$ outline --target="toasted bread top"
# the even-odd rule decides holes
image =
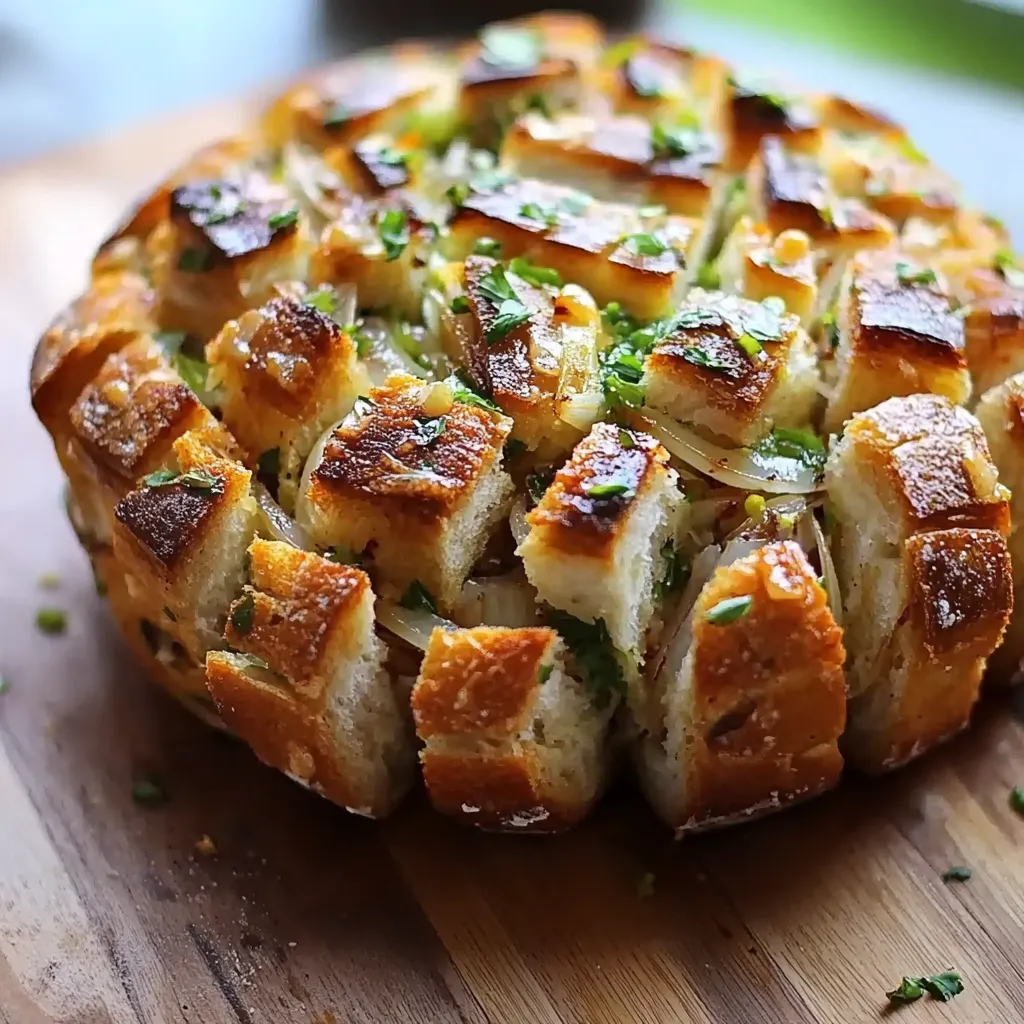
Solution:
[[[412,698],[412,706],[418,734],[425,741],[436,735],[482,733],[496,737],[515,735],[527,725],[534,702],[535,691],[544,684],[548,672],[560,655],[561,642],[556,632],[546,627],[508,628],[482,626],[455,632],[435,629],[431,637]]]

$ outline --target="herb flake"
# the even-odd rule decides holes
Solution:
[[[509,264],[509,269],[529,284],[540,287],[547,286],[558,288],[562,286],[562,278],[558,271],[552,268],[535,265],[525,258],[518,257],[511,260]]]
[[[572,654],[576,667],[589,690],[593,704],[599,709],[605,708],[626,693],[626,683],[621,664],[604,620],[600,619],[592,623],[585,622],[560,610],[553,609],[548,612],[548,622],[561,636]]]
[[[437,615],[437,606],[434,598],[418,579],[411,582],[399,602],[402,607],[412,610],[424,610]]]
[[[972,871],[969,867],[963,866],[952,866],[944,871],[941,877],[944,882],[964,882],[968,880],[972,877]]]
[[[900,284],[911,285],[930,285],[937,283],[937,275],[933,269],[916,267],[904,261],[898,261],[895,265],[896,274]]]
[[[584,487],[584,492],[587,497],[599,500],[620,496],[628,498],[632,497],[635,492],[628,484],[613,482],[589,485]]]
[[[747,615],[753,606],[753,595],[741,595],[720,601],[706,612],[705,619],[710,625],[721,626],[728,625]]]
[[[390,262],[399,258],[410,241],[410,236],[408,216],[405,211],[392,209],[384,212],[380,217],[377,225],[378,235],[384,248],[386,261]]]
[[[249,591],[235,604],[231,612],[230,619],[232,628],[237,634],[244,635],[250,633],[254,625],[255,613],[255,600],[253,592]]]

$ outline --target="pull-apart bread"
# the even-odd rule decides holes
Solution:
[[[31,367],[31,398],[68,478],[67,510],[130,646],[158,681],[205,719],[238,735],[260,759],[350,811],[379,818],[391,812],[420,775],[434,807],[475,827],[556,832],[584,818],[617,770],[630,771],[657,814],[678,833],[745,820],[835,787],[845,766],[880,773],[927,751],[966,725],[985,679],[1012,681],[1024,656],[1024,614],[1012,611],[1024,574],[1024,273],[999,222],[961,202],[957,188],[888,117],[841,97],[810,93],[689,48],[640,36],[613,40],[588,16],[550,13],[492,25],[454,48],[407,43],[335,63],[296,80],[247,131],[188,156],[130,209],[96,250],[89,287],[43,333]]]

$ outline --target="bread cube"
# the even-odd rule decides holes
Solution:
[[[831,546],[843,596],[845,643],[851,655],[847,670],[851,697],[851,728],[856,728],[859,707],[868,707],[891,687],[903,687],[901,674],[910,662],[904,643],[919,644],[920,639],[908,640],[904,629],[912,595],[914,574],[922,571],[922,547],[909,545],[912,538],[947,535],[962,548],[977,536],[980,560],[995,558],[1001,536],[1009,533],[1008,493],[998,480],[981,425],[969,412],[934,394],[894,398],[850,420],[827,462],[825,482],[835,520]],[[950,711],[949,729],[962,725],[965,698]],[[894,753],[892,762],[857,758],[859,763],[875,770],[901,762]],[[993,611],[1009,616],[1008,603],[1000,611],[1001,591],[993,592]],[[981,668],[962,683],[976,694]],[[932,615],[949,617],[952,613],[936,598]],[[922,736],[919,754],[939,735]],[[994,650],[1003,626],[989,635]],[[941,655],[949,666],[956,650]],[[870,700],[856,702],[866,694],[876,695]],[[965,554],[965,567],[975,562]],[[919,685],[929,686],[927,673]]]
[[[814,569],[797,543],[781,540],[763,547],[727,566],[718,568],[698,597],[691,619],[692,641],[678,669],[655,701],[662,716],[661,728],[640,737],[634,751],[642,789],[659,816],[679,833],[720,825],[763,815],[824,792],[838,783],[843,763],[838,744],[846,719],[843,640]]]
[[[68,412],[84,387],[99,371],[107,357],[144,333],[155,329],[153,314],[156,295],[143,275],[121,270],[97,275],[87,290],[73,302],[50,324],[36,346],[31,369],[31,392],[33,408],[44,425],[54,438],[59,453],[69,428]]]
[[[467,127],[475,144],[495,147],[505,126],[528,109],[539,109],[546,113],[554,113],[577,104],[582,97],[583,71],[597,61],[603,42],[603,31],[597,22],[582,14],[551,12],[512,21],[488,24],[482,29],[477,40],[456,50],[456,59],[460,62],[458,112],[459,123]]]
[[[817,393],[818,380],[813,345],[795,316],[780,311],[772,302],[759,303],[733,295],[694,289],[670,322],[672,329],[657,342],[645,362],[644,384],[647,405],[682,422],[689,422],[742,445],[752,444],[776,426],[803,426],[809,421]]]
[[[549,270],[513,260],[509,266],[487,257],[471,256],[462,264],[449,264],[439,275],[444,290],[438,294],[442,341],[450,359],[467,369],[478,390],[489,397],[513,422],[511,437],[547,460],[566,455],[604,409],[604,398],[599,379],[597,353],[600,315],[592,298],[576,285],[565,285]],[[492,287],[505,281],[529,318],[499,338],[494,332],[501,303],[495,303]],[[515,271],[517,267],[532,279],[527,280]],[[548,278],[559,283],[544,284]]]
[[[956,403],[966,402],[972,389],[964,351],[964,321],[954,310],[946,281],[931,268],[898,251],[862,252],[850,262],[841,286],[836,313],[838,345],[831,375],[835,385],[825,415],[825,430],[838,431],[847,418],[890,397],[926,392],[941,395]]]
[[[1000,645],[1014,601],[1010,561],[1005,538],[998,531],[957,528],[914,535],[905,542],[893,602],[898,610],[897,622],[874,666],[876,682],[850,700],[848,729],[841,746],[848,762],[868,773],[878,773],[898,767],[966,728],[979,691],[987,660]],[[886,619],[892,615],[887,604]]]
[[[424,258],[423,247],[430,230],[406,200],[403,192],[377,200],[368,200],[358,196],[349,196],[339,205],[340,214],[325,230],[310,260],[309,285],[355,284],[361,309],[387,310],[407,319],[418,320],[421,312]]]
[[[976,409],[978,419],[983,429],[1002,484],[1008,488],[1011,528],[1008,543],[1011,558],[1014,589],[1014,612],[1003,643],[992,657],[990,676],[998,683],[1017,682],[1024,656],[1024,542],[1024,371],[989,389],[981,398]]]
[[[619,204],[601,202],[568,187],[548,184],[535,179],[493,178],[475,181],[453,216],[446,245],[449,258],[466,259],[479,237],[488,236],[500,242],[502,258],[523,257],[554,270],[588,290],[600,306],[621,299],[630,313],[644,320],[666,315],[682,295],[705,254],[701,246],[709,243],[699,221]]]
[[[614,646],[636,662],[642,661],[645,633],[656,605],[656,585],[665,577],[665,546],[674,539],[682,498],[666,450],[649,435],[602,421],[577,445],[569,462],[558,471],[540,502],[528,515],[529,533],[516,550],[541,600],[585,622],[603,621]]]
[[[276,450],[279,470],[279,501],[287,511],[293,509],[302,468],[317,438],[350,410],[357,396],[368,387],[368,376],[359,364],[354,341],[330,317],[312,305],[296,299],[279,298],[228,323],[206,349],[214,383],[222,388],[222,419],[248,453],[250,465],[256,465],[263,456]]]
[[[815,98],[814,104],[823,127],[847,135],[872,135],[899,144],[906,136],[905,130],[884,113],[873,107],[835,95],[823,95]]]
[[[722,130],[727,98],[729,67],[721,58],[683,46],[667,44],[649,37],[633,36],[608,48],[591,77],[596,88],[606,97],[614,111],[672,124],[684,119],[696,117],[700,124],[716,132]]]
[[[62,459],[78,503],[88,519],[90,530],[99,541],[110,543],[114,505],[143,476],[164,466],[178,437],[193,430],[215,448],[228,453],[234,450],[231,438],[169,364],[160,345],[144,334],[109,356],[94,379],[84,389],[69,412],[70,434]]]
[[[735,70],[729,80],[726,123],[728,127],[727,169],[733,172],[743,172],[758,151],[765,136],[783,137],[790,148],[815,153],[821,141],[821,128],[818,114],[809,98],[795,94],[777,82]]]
[[[280,543],[257,540],[251,544],[251,584],[233,604],[227,618],[225,638],[236,653],[212,652],[207,657],[208,688],[226,725],[252,747],[261,760],[352,812],[375,818],[388,815],[412,783],[415,756],[408,716],[383,664],[384,646],[374,632],[374,595],[365,572]]]
[[[318,545],[341,546],[362,553],[381,595],[394,599],[403,595],[415,584],[426,591],[441,610],[447,610],[457,601],[461,587],[495,527],[507,514],[514,485],[501,466],[502,450],[511,428],[510,420],[459,396],[465,389],[445,383],[428,384],[411,377],[393,376],[386,386],[371,389],[368,399],[362,399],[308,462],[297,506],[297,519]]]
[[[818,290],[814,253],[807,233],[789,229],[776,237],[766,225],[754,222],[749,216],[741,216],[726,239],[716,264],[722,291],[739,294],[758,302],[776,296],[782,299],[788,312],[798,317],[802,326],[808,330],[816,317]]]
[[[150,242],[154,255],[152,270],[154,282],[160,294],[159,319],[163,329],[184,331],[204,342],[212,338],[226,321],[272,298],[275,285],[305,278],[311,244],[305,220],[285,190],[252,173],[241,183],[224,180],[193,181],[172,190],[169,221],[158,228]]]
[[[409,43],[381,52],[341,60],[307,74],[271,103],[262,116],[262,133],[269,148],[278,149],[289,144],[300,144],[321,151],[340,146],[347,147],[375,132],[394,133],[408,127],[430,125],[441,132],[436,140],[431,136],[427,141],[442,141],[455,129],[451,113],[454,79],[444,60],[427,45]]]
[[[412,704],[418,737],[425,743],[420,755],[429,798],[437,810],[481,828],[512,831],[551,832],[567,828],[584,817],[600,793],[607,773],[606,736],[610,712],[595,708],[584,686],[566,671],[562,641],[554,630],[538,627],[516,629],[484,626],[451,632],[437,629],[432,635],[413,693]]]
[[[551,180],[584,190],[595,198],[611,202],[662,205],[673,214],[718,220],[728,188],[728,178],[721,172],[722,148],[719,137],[694,130],[674,132],[666,139],[657,126],[638,116],[596,117],[567,113],[551,119],[538,114],[526,114],[515,122],[506,133],[501,150],[501,167],[520,176]]]
[[[205,443],[203,436],[190,433],[176,439],[167,469],[145,476],[136,489],[126,494],[115,506],[113,549],[140,617],[160,626],[185,648],[194,661],[202,663],[207,651],[220,646],[225,612],[244,582],[247,549],[256,529],[256,503],[250,495],[250,473],[243,466],[219,455]]]

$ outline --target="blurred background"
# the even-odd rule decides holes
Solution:
[[[308,65],[402,35],[448,35],[471,30],[484,21],[546,5],[507,0],[249,0],[0,0],[0,166],[163,113],[243,92],[268,81],[285,78]],[[1024,154],[1024,0],[630,0],[593,0],[579,4],[624,28],[645,28],[719,52],[738,64],[780,69],[810,86],[844,92],[882,107],[911,127],[919,146],[958,177],[970,196],[1006,221],[1018,239],[1024,238],[1024,194],[1018,170]]]

